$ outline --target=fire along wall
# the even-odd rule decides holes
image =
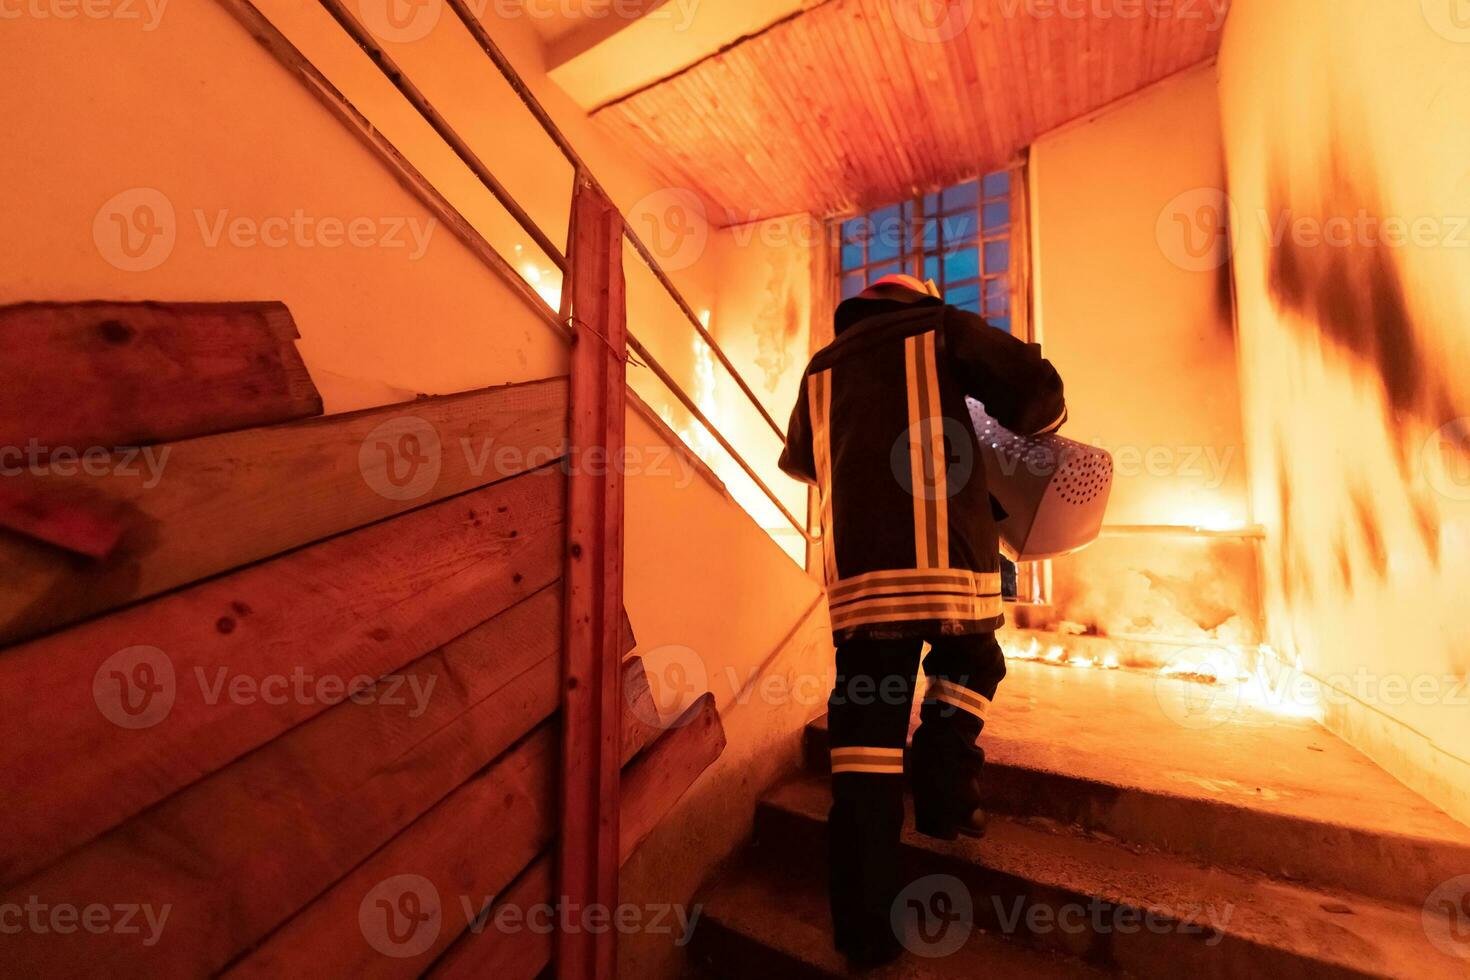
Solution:
[[[1236,0],[1219,64],[1230,196],[1235,214],[1235,278],[1240,320],[1243,390],[1256,515],[1267,531],[1264,578],[1272,644],[1335,692],[1324,701],[1328,724],[1390,771],[1461,818],[1470,820],[1470,775],[1463,748],[1470,740],[1465,681],[1470,669],[1470,623],[1465,614],[1466,583],[1470,581],[1470,485],[1466,417],[1470,411],[1470,175],[1470,126],[1470,18],[1453,2],[1385,3],[1378,0]]]
[[[1227,260],[1219,234],[1181,235],[1180,217],[1217,202],[1223,169],[1214,66],[1206,65],[1167,80],[1094,116],[1038,139],[1031,151],[1032,243],[1038,340],[1065,380],[1071,417],[1064,435],[1109,449],[1115,456],[1116,479],[1103,538],[1078,555],[1054,561],[1054,595],[1060,618],[1104,635],[1166,642],[1125,646],[1130,656],[1169,660],[1183,643],[1255,643],[1260,632],[1255,546],[1251,536]]]
[[[0,93],[0,249],[6,257],[0,304],[39,300],[282,300],[289,306],[302,335],[299,347],[330,413],[566,373],[566,344],[394,178],[393,173],[217,3],[167,4],[160,19],[22,16],[5,20],[0,40],[8,83]],[[660,862],[629,868],[623,898],[635,902],[687,902],[708,868],[747,836],[756,795],[784,762],[795,763],[802,724],[821,710],[825,693],[810,693],[831,668],[815,586],[706,472],[679,451],[672,433],[629,411],[627,604],[654,687],[667,711],[676,711],[692,679],[705,678],[724,712],[729,748],[647,845]],[[565,239],[572,170],[447,13],[428,35],[386,46],[556,242]],[[257,5],[518,269],[536,268],[550,299],[560,283],[530,241],[316,4],[262,0]],[[544,76],[539,39],[523,17],[489,27],[632,221],[665,200],[664,187],[598,131]],[[631,328],[691,387],[694,355],[687,323],[632,257],[628,259]],[[705,242],[671,272],[698,310],[714,306],[719,257]],[[668,936],[641,936],[623,943],[629,963],[668,963],[677,955]],[[657,413],[673,401],[635,364],[629,376]],[[764,281],[735,271],[721,295],[738,298],[739,283]],[[360,235],[349,241],[345,229],[358,218]]]

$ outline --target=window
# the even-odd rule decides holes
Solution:
[[[840,296],[848,299],[885,274],[906,273],[938,283],[948,303],[984,316],[992,326],[1011,331],[1011,171],[998,171],[977,179],[857,216],[841,223]]]
[[[1012,174],[1005,170],[842,221],[839,266],[840,297],[850,298],[884,275],[905,273],[937,282],[948,304],[982,315],[990,325],[1011,333],[1011,288]],[[1014,600],[1018,594],[1018,569],[1011,561],[1001,558],[1003,595]]]

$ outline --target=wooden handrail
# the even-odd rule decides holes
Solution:
[[[521,100],[566,157],[605,198],[612,200],[587,165],[496,44],[464,0],[447,0],[448,4]],[[770,414],[685,299],[649,249],[624,218],[624,234],[664,288],[675,301],[691,325],[730,374],[743,393],[776,435],[784,441],[786,431]]]

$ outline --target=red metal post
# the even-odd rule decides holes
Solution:
[[[584,926],[583,914],[591,907],[602,908],[600,925],[605,925],[618,900],[622,596],[624,415],[626,402],[626,303],[622,256],[622,218],[601,191],[580,176],[574,198],[570,238],[573,341],[571,360],[570,436],[565,599],[560,846],[557,894],[563,910],[556,946],[558,976],[567,980],[612,980],[616,971],[616,932],[605,927],[594,933]]]

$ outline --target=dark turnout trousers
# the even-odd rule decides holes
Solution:
[[[924,640],[915,639],[848,641],[837,648],[837,680],[829,702],[833,803],[829,823],[831,905],[837,946],[847,952],[872,946],[877,936],[896,944],[889,916],[902,882],[899,841],[904,815],[904,751]],[[931,650],[923,660],[928,683],[908,765],[918,830],[936,837],[952,837],[957,823],[967,820],[980,803],[978,779],[985,755],[977,744],[989,705],[1005,672],[1004,656],[992,632],[930,638]]]

